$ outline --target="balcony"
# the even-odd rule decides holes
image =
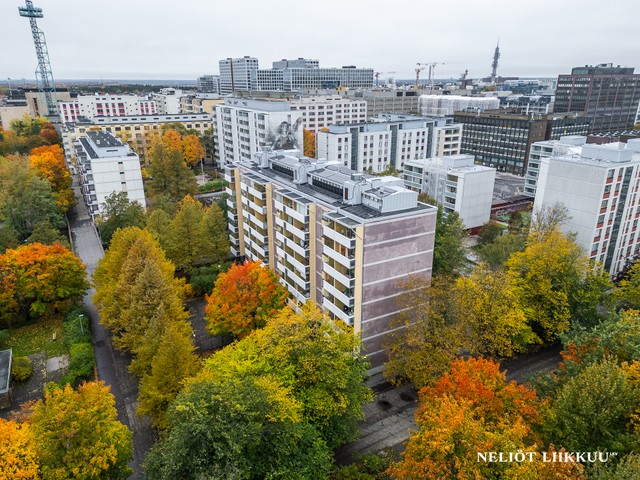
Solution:
[[[332,296],[337,299],[345,305],[350,307],[354,307],[354,300],[352,290],[350,291],[351,295],[346,294],[342,291],[325,281],[323,284],[323,289],[327,292]],[[351,289],[344,289],[348,291]]]
[[[343,311],[339,308],[334,305],[329,299],[323,298],[322,306],[332,313],[335,317],[339,318],[349,325],[353,325],[354,321],[354,317],[353,313],[348,313]]]
[[[323,229],[324,235],[349,249],[355,248],[355,239],[346,236],[326,226]]]
[[[327,257],[331,258],[345,267],[351,269],[355,267],[355,259],[351,259],[334,250],[330,248],[325,246],[323,249],[323,255],[327,256]]]
[[[346,286],[353,287],[355,280],[341,273],[337,270],[327,264],[323,264],[323,271],[332,278],[336,280],[342,284]]]

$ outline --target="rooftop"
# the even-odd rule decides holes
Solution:
[[[124,145],[120,140],[111,134],[107,132],[97,131],[91,131],[86,134],[91,140],[95,144],[100,147],[118,147]]]

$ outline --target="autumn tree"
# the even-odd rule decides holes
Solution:
[[[287,296],[287,291],[280,283],[274,273],[259,262],[247,261],[243,264],[235,264],[226,273],[222,273],[218,276],[212,294],[205,297],[207,301],[205,311],[208,324],[207,329],[214,335],[220,335],[230,333],[238,337],[245,336],[255,329],[264,327],[268,320],[278,311],[284,307]]]
[[[305,156],[312,158],[316,158],[317,154],[316,133],[312,130],[303,129],[303,152]]]
[[[23,422],[19,423],[12,420],[8,421],[4,419],[0,418],[0,480],[14,480],[18,479],[27,480],[40,480],[38,460],[36,454],[36,442],[29,422]]]
[[[438,206],[433,258],[433,266],[432,271],[433,275],[445,275],[450,276],[460,274],[464,270],[467,265],[466,252],[463,241],[466,236],[466,232],[463,224],[457,212],[451,212],[446,215],[444,214],[441,206]]]
[[[145,228],[146,218],[145,210],[139,202],[135,201],[131,202],[128,198],[127,192],[114,192],[106,197],[102,212],[96,221],[103,245],[109,245],[115,231],[120,228],[133,227]]]
[[[70,172],[67,167],[62,148],[58,145],[52,145],[35,148],[30,153],[30,163],[32,168],[42,177],[50,182],[56,204],[60,207],[62,211],[67,211],[75,202],[74,193],[72,189],[72,180]]]
[[[454,283],[450,277],[439,276],[433,278],[431,285],[420,278],[409,279],[401,285],[405,293],[399,298],[399,305],[402,309],[397,319],[386,347],[388,358],[384,375],[395,384],[408,379],[418,388],[431,383],[448,369],[449,365],[463,347],[463,332],[452,308],[453,304],[449,299],[449,293]]]
[[[70,305],[72,301],[82,297],[89,285],[85,277],[85,268],[79,259],[64,247],[58,244],[48,245],[34,243],[8,250],[0,256],[0,283],[5,287],[0,295],[0,318],[8,326],[30,319],[34,319],[53,312],[64,312]]]
[[[287,307],[268,321],[263,329],[255,330],[243,339],[218,352],[207,360],[202,374],[203,378],[223,382],[250,376],[264,376],[275,379],[291,390],[294,397],[303,405],[303,418],[316,428],[331,449],[355,438],[357,431],[357,423],[362,417],[362,404],[371,399],[369,390],[363,383],[368,366],[359,347],[359,341],[347,325],[334,323],[312,302],[307,302],[299,315]]]
[[[588,297],[597,301],[605,295],[608,288],[601,278],[591,278],[593,267],[579,245],[555,228],[545,233],[541,230],[531,235],[524,251],[514,253],[506,263],[507,275],[535,333],[546,341],[551,341],[569,328],[572,312],[572,306],[593,311],[595,305],[585,305],[581,292],[585,281],[589,281],[589,288],[595,289]]]
[[[166,412],[169,405],[182,389],[184,380],[195,375],[199,367],[197,358],[194,354],[194,348],[189,335],[182,323],[171,322],[164,330],[161,335],[161,339],[153,357],[151,372],[141,378],[139,387],[138,408],[138,415],[149,415],[154,421],[154,426],[161,429],[166,428]],[[148,337],[156,337],[155,332],[151,328]]]
[[[45,145],[51,145],[60,143],[60,139],[53,125],[43,117],[31,118],[27,113],[20,119],[16,119],[11,122],[11,126],[9,130],[4,130],[0,128],[0,155],[23,154],[27,154],[33,149]]]
[[[241,478],[252,480],[275,478],[310,480],[327,478],[332,461],[331,452],[313,427],[302,420],[302,405],[291,395],[291,390],[268,378],[245,377],[222,383],[209,380],[193,383],[177,397],[168,414],[168,433],[150,452],[145,462],[145,471],[149,480],[172,480],[178,478]]]
[[[541,342],[538,337],[527,323],[527,319],[513,288],[509,283],[504,273],[490,270],[486,265],[481,264],[472,271],[470,276],[457,278],[450,294],[450,300],[454,305],[457,317],[468,339],[465,343],[468,351],[476,355],[499,357],[508,357],[525,350],[528,345]]]
[[[523,251],[526,247],[527,236],[509,232],[498,237],[492,242],[481,245],[477,251],[479,259],[493,269],[499,269],[503,268],[505,264],[512,254]]]
[[[188,134],[183,136],[181,140],[182,144],[182,150],[184,157],[186,163],[192,166],[197,165],[200,161],[204,159],[205,151],[200,139],[197,134]]]
[[[487,478],[517,478],[503,475],[510,467],[508,463],[478,461],[478,452],[497,451],[535,451],[541,444],[534,428],[540,424],[539,411],[541,404],[534,392],[512,382],[507,384],[504,373],[499,372],[499,365],[487,360],[470,358],[455,360],[451,365],[451,369],[432,386],[420,389],[420,406],[415,416],[419,429],[408,441],[403,460],[390,468],[391,475],[398,479]]]
[[[616,291],[616,298],[621,302],[633,308],[640,308],[640,262],[636,261],[633,264],[626,274],[619,282]]]
[[[195,176],[185,161],[180,134],[174,130],[166,130],[162,136],[157,136],[152,142],[148,157],[150,161],[149,173],[151,177],[149,184],[149,190],[152,196],[166,195],[177,202],[186,195],[191,195],[195,194],[197,187]]]
[[[198,265],[218,262],[229,256],[229,245],[224,214],[216,204],[206,207],[189,195],[179,203],[177,212],[170,220],[167,214],[154,211],[150,219],[148,229],[154,233],[170,259],[175,263],[178,269],[189,270]]]
[[[76,392],[68,385],[45,392],[45,400],[39,402],[35,405],[31,419],[34,436],[37,440],[36,449],[43,478],[50,479],[83,478],[83,479],[126,478],[131,472],[126,463],[132,458],[131,433],[126,426],[118,421],[115,405],[115,399],[103,382],[90,382],[80,385]]]

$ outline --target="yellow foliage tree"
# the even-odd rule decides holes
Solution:
[[[194,134],[186,134],[182,139],[182,149],[184,157],[186,163],[192,166],[198,164],[200,160],[204,158],[205,152],[199,137]]]
[[[36,443],[29,423],[25,422],[19,423],[15,421],[8,421],[0,418],[0,480],[40,480],[39,467],[36,456]]]
[[[72,188],[72,180],[71,175],[65,161],[63,150],[59,145],[50,145],[32,149],[30,155],[30,163],[32,168],[41,176],[49,181],[51,185],[56,203],[63,211],[67,210],[76,202]]]

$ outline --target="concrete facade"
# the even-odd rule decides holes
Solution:
[[[409,275],[419,275],[429,280],[431,274],[436,208],[417,203],[417,193],[404,188],[401,180],[394,177],[373,177],[356,173],[338,163],[306,158],[297,151],[264,151],[254,155],[253,161],[227,165],[224,176],[229,183],[228,214],[232,254],[262,261],[277,273],[289,292],[294,303],[300,305],[310,299],[321,305],[331,318],[344,321],[362,336],[363,344],[375,371],[380,371],[386,358],[383,346],[392,328],[392,321],[400,311],[397,300],[403,289],[398,284]]]
[[[59,102],[59,106],[60,116],[63,123],[70,123],[77,122],[79,117],[83,117],[92,121],[95,117],[102,116],[123,116],[156,114],[156,103],[150,97],[131,95],[116,95],[104,94],[102,95],[80,95],[74,101]]]

